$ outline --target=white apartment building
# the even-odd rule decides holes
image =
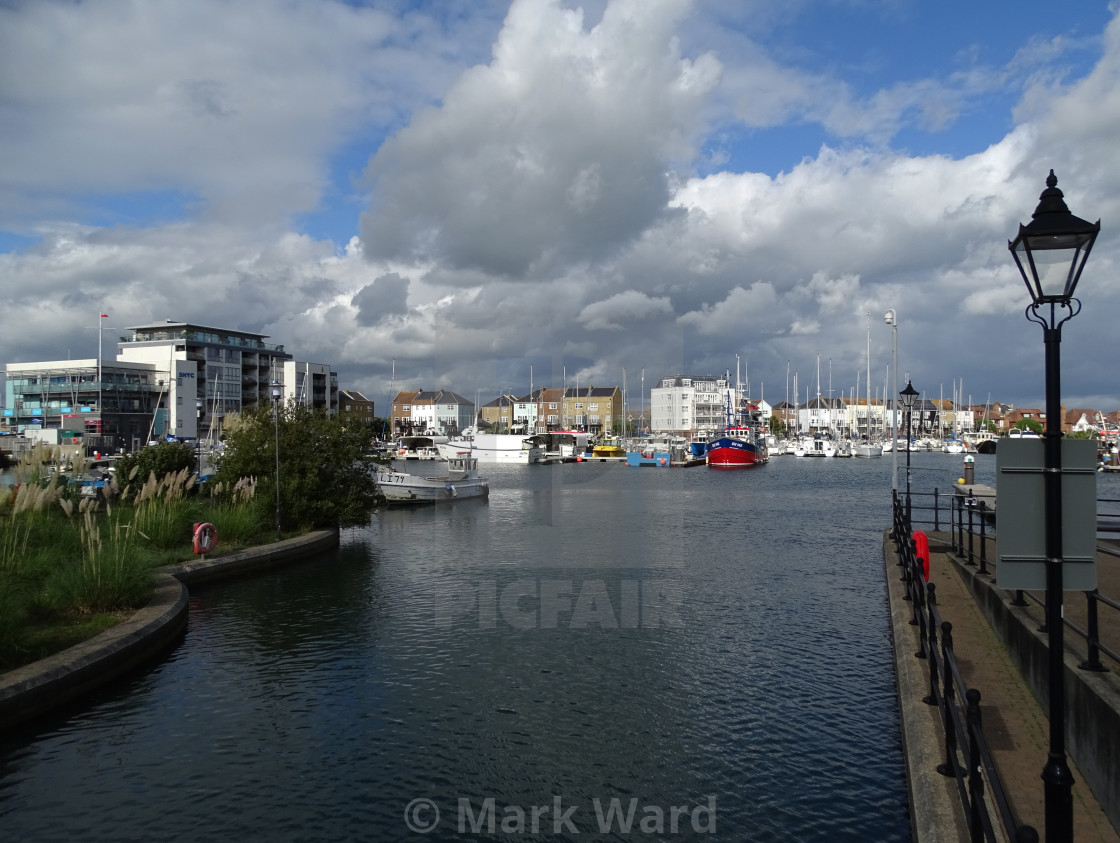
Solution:
[[[221,436],[225,415],[272,400],[272,385],[278,385],[283,398],[326,409],[328,413],[338,412],[337,376],[328,365],[298,362],[280,345],[265,344],[266,335],[168,320],[128,328],[132,336],[120,336],[116,360],[147,363],[167,371],[173,369],[171,405],[183,412],[197,415],[198,434],[203,438],[216,439]],[[170,434],[187,436],[182,425],[176,419]]]
[[[734,401],[734,390],[726,377],[673,375],[665,377],[650,391],[651,401],[650,430],[655,433],[670,433],[678,435],[690,435],[702,430],[712,432],[721,428],[726,424],[728,401]]]

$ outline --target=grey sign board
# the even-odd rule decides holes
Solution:
[[[1044,446],[1042,438],[1004,439],[997,445],[997,538],[998,555],[997,584],[1002,589],[1046,590],[1046,540]],[[1096,486],[1097,451],[1094,440],[1063,440],[1061,444],[1062,472],[1062,561],[1064,590],[1086,591],[1096,588],[1096,535],[1097,531]]]

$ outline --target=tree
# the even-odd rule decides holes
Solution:
[[[1024,418],[1017,421],[1013,426],[1014,429],[1025,430],[1029,430],[1040,435],[1043,431],[1045,427],[1037,420],[1028,418]]]
[[[277,440],[279,447],[279,472],[281,523],[288,529],[349,527],[367,524],[380,499],[368,452],[369,430],[363,425],[347,425],[338,415],[328,416],[323,411],[293,402],[278,408],[276,418],[272,407],[265,405],[242,413],[241,423],[228,433],[224,452],[219,459],[215,481],[232,485],[245,476],[258,480],[256,499],[262,509],[271,511],[276,502]]]

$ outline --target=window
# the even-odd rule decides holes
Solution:
[[[576,402],[574,406],[576,410],[579,410],[583,409],[583,403],[581,402]]]
[[[599,410],[598,403],[596,402],[589,404],[589,408],[588,408],[591,412],[595,412]]]
[[[549,409],[552,410],[556,410],[557,408],[557,403],[555,402],[550,402],[549,405]]]

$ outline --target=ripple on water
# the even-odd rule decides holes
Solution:
[[[550,805],[557,795],[588,825],[594,822],[593,800],[623,799],[663,807],[717,800],[719,840],[906,840],[909,835],[879,543],[889,501],[889,462],[780,460],[753,472],[641,471],[616,466],[490,467],[491,499],[422,510],[380,512],[366,529],[345,531],[341,551],[273,575],[195,592],[187,637],[169,658],[151,671],[101,695],[88,707],[0,750],[0,816],[13,839],[145,840],[154,828],[175,828],[179,840],[404,839],[403,809],[413,798],[428,797],[453,816],[458,799],[517,806]],[[656,587],[669,602],[665,626],[628,628],[624,595]],[[543,588],[553,589],[554,623],[538,610]]]

